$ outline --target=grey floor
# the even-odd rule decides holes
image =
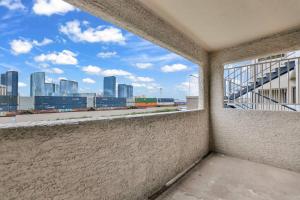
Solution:
[[[300,173],[298,173],[270,166],[239,159],[218,154],[213,154],[204,160],[177,183],[160,196],[157,200],[300,200]]]

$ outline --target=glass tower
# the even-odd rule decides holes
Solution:
[[[127,85],[127,98],[133,98],[133,86],[131,85]]]
[[[1,84],[5,86],[6,86],[6,92],[7,96],[18,96],[18,72],[16,71],[8,71],[4,74],[1,74]]]
[[[60,85],[58,84],[54,84],[54,88],[55,87],[53,96],[60,96]]]
[[[1,85],[7,86],[6,85],[6,73],[2,73],[4,74],[1,74]]]
[[[36,73],[32,73],[30,77],[30,96],[44,96],[46,95],[45,88],[45,72],[34,72]]]
[[[45,83],[45,96],[54,96],[55,92],[55,84],[53,83]]]
[[[127,85],[125,84],[118,84],[118,97],[121,98],[127,98],[128,96]]]
[[[116,97],[116,78],[115,76],[112,76],[108,77],[104,77],[104,86],[103,84],[104,88],[103,87],[104,94],[103,92],[105,98],[106,97]]]
[[[78,82],[74,81],[66,80],[60,80],[60,94],[63,96],[73,96],[74,94],[78,93]]]
[[[133,86],[131,85],[122,84],[118,84],[118,97],[121,98],[133,98]]]

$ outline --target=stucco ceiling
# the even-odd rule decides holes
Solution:
[[[226,48],[257,39],[280,32],[295,28],[300,26],[300,0],[138,0],[154,13],[162,18],[166,21],[171,24],[201,45],[207,50],[211,51]]]

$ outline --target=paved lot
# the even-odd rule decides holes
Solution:
[[[66,119],[70,119],[89,118],[98,117],[127,115],[137,113],[147,113],[157,111],[163,111],[167,109],[176,109],[176,107],[154,107],[156,108],[136,109],[115,110],[99,111],[92,111],[76,112],[54,113],[36,114],[22,115],[18,115],[15,117],[0,117],[0,124],[6,123],[19,122],[27,122],[46,121],[61,120]]]

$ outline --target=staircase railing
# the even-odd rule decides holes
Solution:
[[[282,93],[280,85],[281,83],[281,76],[287,74],[287,92],[290,93],[290,72],[298,67],[300,58],[290,58],[279,60],[264,62],[241,66],[229,68],[224,68],[224,105],[230,103],[232,107],[236,103],[235,109],[237,107],[244,109],[256,109],[257,107],[256,97],[260,96],[259,97],[268,102],[290,111],[296,111],[296,109],[282,103],[282,95],[287,99],[287,104],[291,103],[290,102],[290,94],[285,95],[281,94]],[[279,91],[279,97],[271,98],[273,92],[277,90]],[[257,90],[262,90],[263,94],[265,91],[269,92],[267,96],[257,93]],[[272,86],[273,82],[278,78],[278,86]],[[251,100],[251,102],[241,103],[244,99]],[[254,94],[254,98],[249,98],[250,94]],[[273,67],[278,64],[278,67]],[[267,85],[269,88],[265,89]],[[298,65],[295,66],[297,61]],[[230,73],[232,69],[234,71]],[[225,74],[226,70],[228,74]]]
[[[281,103],[280,103],[277,101],[269,97],[263,95],[256,92],[254,92],[252,91],[253,94],[259,96],[257,97],[262,97],[262,98],[267,100],[271,102],[276,104],[277,105],[287,109],[290,111],[297,111],[297,110],[287,105],[285,105]],[[271,105],[270,103],[269,105]]]

